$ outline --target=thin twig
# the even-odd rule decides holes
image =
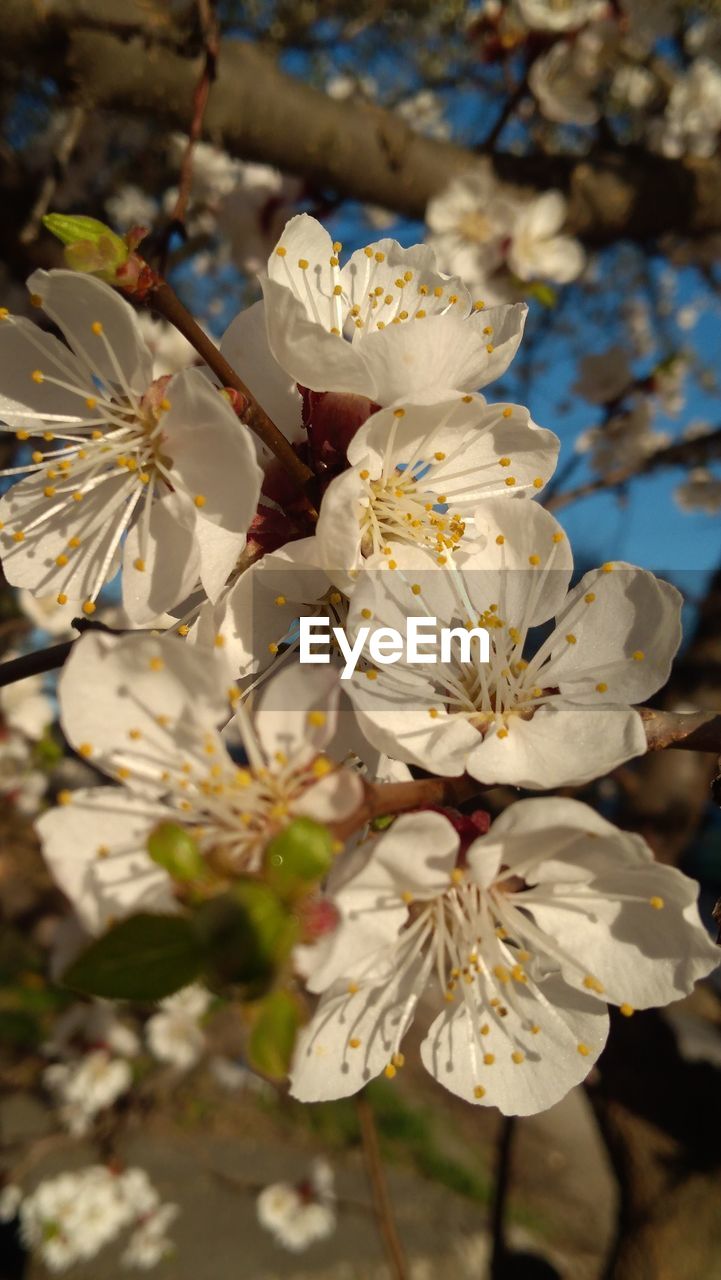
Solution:
[[[301,460],[278,428],[272,421],[250,390],[177,296],[172,288],[165,280],[159,278],[148,290],[148,302],[154,309],[174,326],[188,340],[222,384],[242,396],[246,406],[241,415],[242,419],[275,456],[297,485],[302,499],[305,487],[313,477],[313,473]],[[311,517],[316,514],[307,498],[306,511]]]
[[[507,1256],[506,1219],[507,1204],[510,1187],[511,1163],[511,1152],[516,1116],[503,1116],[501,1120],[497,1146],[497,1160],[495,1172],[495,1183],[490,1218],[492,1245],[490,1265],[490,1280],[502,1280],[504,1273]]]
[[[355,1099],[360,1129],[365,1166],[372,1197],[377,1225],[385,1247],[389,1268],[395,1280],[408,1280],[409,1273],[404,1253],[396,1228],[385,1177],[373,1112],[365,1094],[361,1092]]]
[[[192,183],[194,149],[201,136],[211,88],[217,74],[217,66],[220,49],[220,33],[215,7],[215,0],[195,0],[203,40],[204,54],[203,65],[193,94],[192,105],[192,114],[187,143],[181,161],[177,196],[163,238],[160,258],[161,272],[165,273],[171,239],[174,233],[185,234],[185,221]]]

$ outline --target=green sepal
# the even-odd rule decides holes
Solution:
[[[310,889],[329,872],[333,858],[333,839],[328,828],[307,817],[300,817],[295,819],[270,841],[265,850],[263,865],[267,881],[282,898],[292,898]]]

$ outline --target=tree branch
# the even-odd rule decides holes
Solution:
[[[372,104],[336,100],[279,70],[267,53],[240,40],[224,40],[204,119],[203,136],[243,159],[263,162],[302,176],[311,187],[382,205],[409,216],[422,217],[428,200],[461,173],[484,163],[469,149],[416,134],[399,115]],[[115,110],[188,132],[193,122],[193,97],[202,63],[188,52],[188,30],[125,0],[46,0],[46,16],[42,21],[27,0],[4,0],[2,58],[52,77],[62,92],[79,93],[95,108]],[[647,239],[671,232],[694,237],[721,229],[721,158],[669,160],[640,148],[621,148],[585,156],[504,155],[494,158],[499,176],[508,182],[538,189],[560,186],[569,197],[568,229],[588,242],[600,243],[624,236]]]
[[[385,1178],[373,1113],[365,1094],[362,1092],[356,1096],[356,1109],[360,1128],[364,1159],[378,1227],[384,1244],[391,1273],[395,1280],[408,1280],[408,1269],[396,1228],[390,1199]]]
[[[637,465],[621,468],[568,491],[552,494],[544,504],[550,510],[556,510],[596,493],[620,487],[636,478],[666,467],[702,465],[712,459],[721,456],[721,426],[712,431],[694,438],[677,441],[659,449]]]

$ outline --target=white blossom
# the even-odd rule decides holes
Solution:
[[[28,285],[49,316],[66,334],[71,350],[25,319],[5,315],[0,324],[0,413],[22,441],[33,435],[54,443],[53,449],[36,448],[29,463],[12,470],[30,473],[0,499],[4,544],[3,566],[9,581],[43,596],[56,589],[58,602],[81,601],[84,612],[93,614],[98,593],[123,561],[123,604],[136,622],[149,621],[184,598],[200,579],[209,597],[216,598],[245,544],[246,531],[255,513],[262,478],[252,443],[223,396],[196,370],[186,370],[165,383],[152,380],[152,355],[141,338],[133,308],[109,286],[90,276],[60,270],[34,273]]]
[[[477,638],[470,642],[470,654],[462,654],[457,638],[446,661],[441,657],[438,640],[429,639],[424,664],[408,662],[403,654],[395,654],[393,664],[357,669],[347,685],[363,734],[380,750],[397,759],[449,776],[467,772],[481,781],[544,789],[588,781],[647,750],[643,722],[635,707],[664,684],[680,640],[680,596],[674,587],[642,570],[614,561],[586,574],[569,593],[572,558],[566,535],[552,516],[536,504],[490,498],[475,512],[475,547],[457,554],[452,572],[440,571],[428,551],[409,552],[401,569],[367,572],[354,591],[347,624],[352,636],[367,626],[366,651],[377,628],[390,626],[405,633],[408,616],[434,617],[438,628],[485,627],[489,638],[489,663],[483,663]],[[535,640],[536,628],[555,618],[554,626],[542,642]]]
[[[601,426],[590,429],[577,438],[576,447],[578,451],[588,453],[591,467],[601,475],[609,475],[620,470],[640,469],[651,456],[670,442],[670,434],[652,430],[653,413],[648,398],[636,395],[628,409],[613,415]]]
[[[347,451],[349,468],[330,483],[323,498],[316,533],[320,562],[334,581],[347,589],[349,576],[369,558],[383,553],[391,565],[402,560],[404,546],[433,549],[438,563],[444,564],[465,538],[467,526],[473,536],[473,513],[481,498],[539,493],[556,467],[557,437],[533,424],[528,411],[520,405],[486,404],[484,397],[467,394],[429,405],[411,404],[377,412],[356,433]],[[494,335],[489,324],[487,337],[492,344]]]
[[[665,155],[671,157],[685,156],[710,157],[716,148],[721,127],[721,69],[707,57],[698,57],[672,87],[662,121],[653,121],[650,127],[650,141]]]
[[[655,864],[650,849],[639,836],[622,832],[576,800],[545,798],[513,803],[462,855],[459,836],[446,818],[430,811],[403,816],[371,844],[365,864],[335,895],[342,922],[307,984],[322,995],[319,1006],[298,1040],[291,1075],[291,1094],[306,1102],[350,1095],[383,1071],[391,1079],[405,1063],[401,1045],[424,994],[440,1009],[421,1046],[422,1063],[436,1080],[468,1102],[496,1106],[506,1114],[531,1114],[551,1106],[584,1078],[603,1048],[608,1033],[607,1003],[618,1005],[623,1013],[676,1000],[716,966],[718,956],[700,921],[696,904],[698,886],[674,868]]]
[[[194,1066],[203,1054],[206,1042],[201,1022],[211,1000],[209,993],[199,986],[189,986],[161,1001],[159,1011],[151,1016],[145,1027],[146,1040],[153,1056],[157,1059],[185,1071]]]
[[[158,216],[158,204],[154,198],[133,184],[126,184],[106,200],[105,204],[108,214],[117,227],[124,231],[136,226],[152,226]]]
[[[420,244],[408,249],[386,238],[355,252],[341,269],[339,255],[341,248],[317,221],[304,214],[290,220],[269,260],[267,277],[262,280],[269,345],[276,362],[302,386],[319,391],[337,391],[364,396],[380,406],[405,398],[433,400],[453,390],[474,390],[504,373],[520,344],[526,312],[524,305],[484,311],[482,299],[473,304],[461,280],[438,273],[432,248]],[[490,324],[496,340],[489,345],[482,330]]]
[[[71,623],[77,615],[77,606],[71,602],[60,606],[55,595],[36,596],[24,587],[17,592],[18,602],[23,614],[37,628],[54,637],[73,635]]]
[[[578,240],[560,233],[566,217],[567,204],[560,192],[548,191],[537,197],[521,200],[501,190],[488,169],[478,169],[456,178],[427,205],[426,218],[430,233],[428,239],[442,266],[476,282],[479,289],[493,298],[494,290],[513,290],[509,272],[519,281],[549,280],[558,283],[567,283],[579,275],[585,263],[585,256]]]
[[[123,1266],[141,1269],[151,1269],[175,1250],[173,1244],[167,1233],[168,1227],[175,1221],[180,1211],[176,1204],[161,1205],[142,1221],[133,1233],[121,1257],[121,1262]]]
[[[25,1245],[52,1271],[61,1271],[92,1258],[130,1226],[137,1228],[122,1259],[126,1265],[147,1267],[155,1264],[171,1248],[165,1232],[177,1213],[176,1206],[161,1204],[158,1194],[143,1170],[134,1167],[118,1174],[103,1165],[94,1165],[43,1180],[20,1203],[20,1234]]]
[[[44,1069],[42,1082],[52,1094],[57,1104],[61,1120],[74,1135],[81,1136],[89,1131],[98,1113],[110,1106],[131,1087],[133,1077],[131,1065],[123,1058],[115,1058],[105,1049],[96,1049],[73,1062],[55,1063]]]
[[[220,649],[190,648],[175,637],[128,636],[118,639],[90,632],[78,641],[58,683],[62,725],[69,742],[88,760],[123,786],[80,789],[60,798],[64,803],[42,815],[37,825],[51,871],[91,933],[100,932],[110,919],[140,910],[170,911],[176,908],[169,875],[146,853],[147,838],[161,820],[186,826],[195,836],[202,854],[240,872],[257,870],[266,841],[292,816],[304,814],[324,823],[338,820],[358,807],[362,792],[361,778],[336,766],[323,751],[335,733],[338,693],[337,674],[330,669],[308,671],[286,666],[263,689],[253,721],[241,702]],[[229,755],[217,726],[227,722],[233,706],[249,766],[239,768]]]
[[[256,1204],[258,1220],[265,1229],[271,1232],[280,1245],[292,1252],[301,1252],[310,1245],[331,1235],[336,1225],[336,1215],[334,1207],[333,1172],[327,1161],[317,1158],[311,1167],[308,1179],[298,1185],[282,1182],[269,1185],[259,1194]]]
[[[555,32],[562,32],[579,29],[588,22],[604,16],[608,9],[607,0],[514,0],[514,5],[521,19],[532,30]]]
[[[555,42],[549,50],[534,61],[529,73],[529,84],[544,116],[553,122],[580,126],[596,124],[600,115],[598,93],[614,55],[617,37],[614,25],[609,23],[589,27],[573,40]]]
[[[674,491],[674,499],[681,510],[687,512],[700,512],[713,516],[721,510],[721,477],[706,468],[693,468],[688,474],[686,478]]]

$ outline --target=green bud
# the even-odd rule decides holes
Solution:
[[[88,274],[96,275],[108,283],[115,283],[118,269],[128,262],[130,251],[126,241],[105,224],[96,219],[78,215],[54,214],[43,216],[43,225],[66,246],[65,257],[70,268]]]
[[[281,897],[291,897],[310,888],[327,874],[331,866],[333,839],[327,828],[307,817],[298,817],[272,839],[266,848],[264,858],[264,868],[268,882]]]
[[[206,954],[206,964],[211,979],[220,984],[233,983],[245,986],[247,995],[262,994],[287,959],[298,935],[298,920],[291,915],[275,892],[266,884],[248,878],[235,883],[229,891],[213,898],[200,905],[194,916],[195,929],[201,940]]]
[[[286,990],[277,990],[269,994],[259,1005],[248,1047],[249,1063],[256,1069],[272,1079],[285,1079],[289,1070],[298,1030],[301,1022],[301,1011],[298,1001]]]
[[[170,822],[161,822],[153,830],[147,839],[146,848],[152,860],[167,871],[173,878],[186,881],[201,878],[207,873],[206,865],[201,855],[196,841],[189,831],[177,824]]]

